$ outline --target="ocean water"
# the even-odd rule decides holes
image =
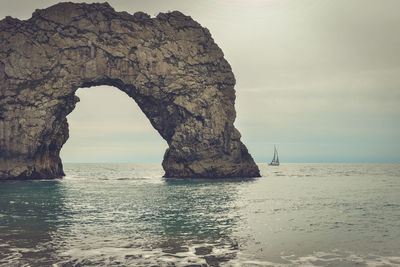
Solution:
[[[266,164],[259,164],[263,178],[254,179],[194,180],[162,179],[163,171],[159,164],[103,164],[64,164],[67,176],[62,179],[37,181],[0,181],[0,266],[400,266],[400,164],[283,164],[278,167],[271,167]]]

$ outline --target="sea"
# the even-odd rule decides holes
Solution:
[[[64,168],[66,175],[63,179],[32,181],[0,181],[0,266],[226,266],[400,266],[400,164],[366,164],[284,163],[277,167],[259,163],[262,178],[220,179],[164,179],[161,164],[101,163],[65,163]]]

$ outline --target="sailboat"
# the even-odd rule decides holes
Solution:
[[[274,147],[274,155],[272,160],[271,163],[268,164],[271,166],[279,166],[280,164],[277,150],[275,146]]]

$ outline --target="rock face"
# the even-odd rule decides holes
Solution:
[[[24,21],[8,17],[0,22],[0,179],[35,179],[60,177],[64,175],[59,151],[68,138],[68,125],[66,117],[74,108],[78,99],[75,95],[77,88],[101,85],[110,85],[118,88],[134,99],[154,127],[167,142],[169,147],[165,153],[163,163],[166,177],[259,177],[259,170],[245,147],[240,140],[241,135],[233,125],[236,115],[234,107],[235,97],[235,79],[230,66],[224,58],[221,50],[214,42],[208,30],[181,12],[160,13],[155,19],[140,11],[132,15],[125,12],[117,12],[107,4],[85,4],[61,3],[43,10],[35,10],[31,19]]]

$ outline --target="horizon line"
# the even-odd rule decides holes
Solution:
[[[381,161],[370,161],[350,162],[328,161],[317,161],[297,162],[292,161],[290,162],[280,162],[281,166],[283,164],[400,164],[400,162],[390,161],[385,162]],[[132,163],[139,164],[160,164],[163,162],[147,162],[149,161],[144,162],[136,161],[137,162],[129,161],[91,161],[87,162],[79,161],[64,161],[66,162],[61,162],[63,163],[72,164],[70,163],[77,164],[89,164],[110,163],[115,163],[128,164]],[[269,162],[254,162],[257,164],[269,164]]]

